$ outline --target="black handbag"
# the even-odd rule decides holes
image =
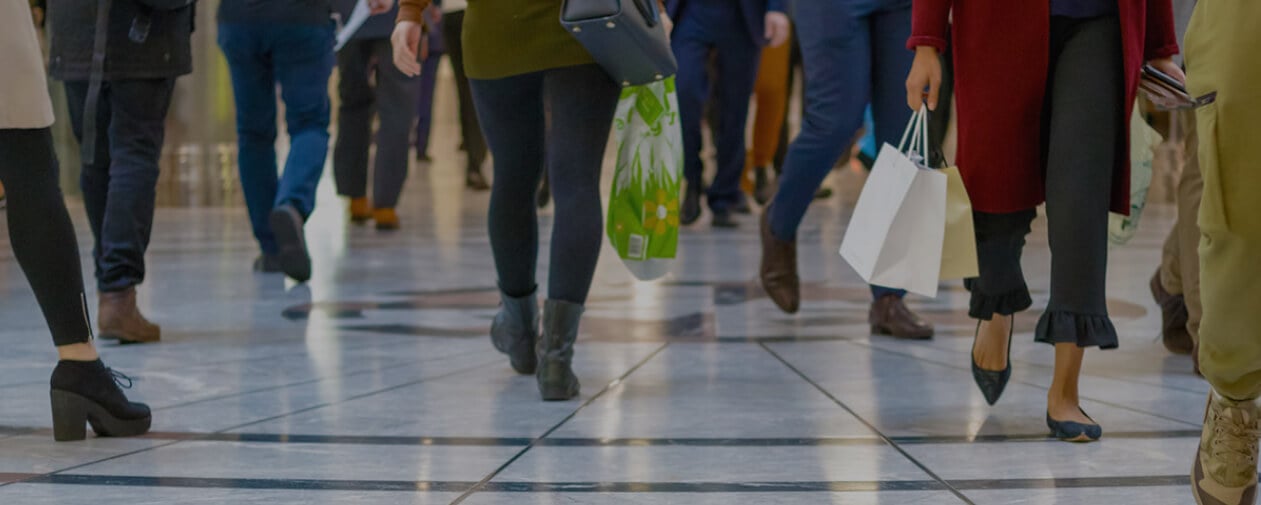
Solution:
[[[561,23],[587,50],[614,80],[626,86],[647,84],[674,75],[679,69],[656,7],[656,0],[564,0],[561,12]]]

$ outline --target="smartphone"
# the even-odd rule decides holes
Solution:
[[[1183,84],[1174,78],[1147,63],[1141,70],[1141,84],[1140,88],[1147,92],[1158,104],[1170,95],[1181,103],[1171,108],[1176,109],[1186,109],[1196,107],[1198,102],[1191,97]],[[1161,110],[1167,107],[1157,105]]]
[[[1177,80],[1161,71],[1149,64],[1145,64],[1141,70],[1143,78],[1170,89],[1181,95],[1186,96],[1190,100],[1189,94],[1183,84]]]

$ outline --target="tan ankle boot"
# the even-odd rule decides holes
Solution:
[[[161,328],[149,321],[139,312],[136,301],[136,291],[133,287],[119,292],[104,292],[99,295],[100,300],[98,318],[101,339],[119,340],[125,343],[143,343],[160,341]]]

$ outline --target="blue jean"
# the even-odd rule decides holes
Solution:
[[[175,83],[175,78],[112,80],[104,83],[98,98],[94,163],[83,165],[80,178],[85,208],[94,237],[93,256],[98,289],[103,292],[123,291],[143,282],[146,273],[145,256],[150,241],[155,210],[156,188],[159,177],[159,158],[164,140],[165,121]],[[89,85],[89,81],[67,81],[65,86],[73,132],[82,143],[85,108]]]
[[[769,218],[771,232],[782,240],[794,240],[814,194],[863,124],[864,108],[871,102],[877,142],[896,144],[912,113],[905,105],[905,81],[914,55],[904,47],[911,30],[911,2],[907,0],[813,0],[796,3],[795,18],[796,32],[804,59],[806,109],[800,133],[789,148]],[[873,293],[877,298],[890,294],[905,295],[899,291],[873,286]]]
[[[762,49],[748,36],[738,3],[721,3],[709,1],[694,1],[685,7],[671,36],[673,51],[679,63],[679,71],[676,78],[683,136],[684,156],[684,173],[691,189],[703,187],[704,164],[700,156],[703,145],[701,126],[711,78],[716,81],[714,88],[719,124],[713,130],[716,134],[717,170],[708,190],[708,203],[714,211],[726,211],[738,203],[742,197],[739,185],[746,158],[746,127],[750,97],[755,84]],[[711,50],[717,53],[717,76],[708,75],[708,60]]]
[[[240,179],[254,232],[264,254],[277,254],[278,247],[268,221],[269,214],[276,207],[289,204],[305,217],[314,210],[316,188],[323,173],[329,142],[330,102],[327,91],[329,78],[335,63],[333,48],[334,33],[332,24],[313,25],[258,22],[254,23],[221,23],[219,29],[218,42],[228,62],[236,104]],[[276,120],[276,87],[278,83],[285,106],[287,130],[290,136],[290,148],[282,178],[278,175],[275,145],[277,135]]]

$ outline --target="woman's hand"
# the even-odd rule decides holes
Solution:
[[[421,49],[422,24],[411,21],[399,21],[396,26],[391,38],[394,63],[400,72],[410,77],[418,76],[421,72],[421,66],[419,62],[419,56]]]
[[[942,71],[940,59],[936,49],[928,46],[919,46],[916,51],[916,55],[906,82],[908,108],[918,111],[922,108],[926,99],[929,110],[935,110],[938,104],[940,87],[942,82]]]
[[[778,47],[786,43],[791,33],[791,23],[788,17],[785,13],[776,11],[766,12],[764,24],[764,38],[769,41],[770,47]]]
[[[1193,105],[1189,96],[1174,91],[1163,85],[1150,84],[1145,78],[1140,83],[1140,87],[1149,100],[1159,108],[1168,110],[1189,107]],[[1149,61],[1149,65],[1185,86],[1186,76],[1180,67],[1168,57]]]

